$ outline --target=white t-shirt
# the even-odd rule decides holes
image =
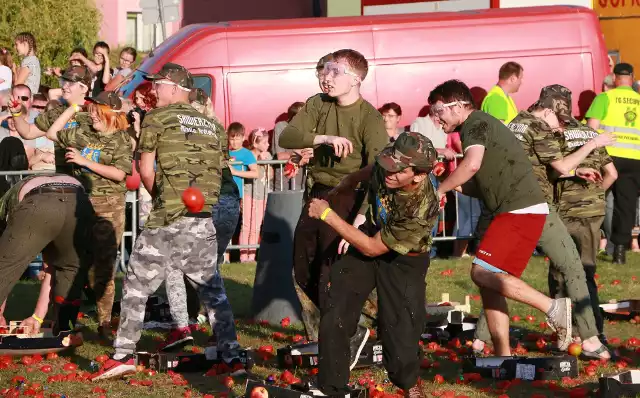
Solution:
[[[22,60],[21,67],[27,67],[30,72],[25,82],[25,83],[30,89],[33,94],[38,93],[40,84],[41,76],[41,68],[39,59],[36,56],[32,55],[31,56],[27,56]]]
[[[4,90],[11,89],[12,85],[12,71],[9,67],[2,65],[0,65],[0,80],[4,80],[0,85],[0,91]]]

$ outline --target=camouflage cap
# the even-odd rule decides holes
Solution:
[[[566,87],[559,84],[555,84],[543,87],[540,93],[540,100],[550,95],[556,94],[562,96],[566,98],[570,108],[571,106],[572,98],[572,94],[571,90]]]
[[[543,108],[552,110],[556,115],[560,121],[566,124],[572,124],[574,119],[571,115],[571,111],[566,97],[558,94],[552,94],[540,99],[532,105],[530,109],[539,108]]]
[[[437,153],[430,139],[419,133],[413,132],[406,132],[399,135],[392,146],[388,146],[379,153],[376,157],[377,163],[386,170],[392,172],[397,172],[409,167],[417,167],[430,173],[437,158]]]
[[[185,89],[191,90],[194,85],[193,78],[191,74],[187,69],[180,65],[173,63],[166,63],[162,68],[157,74],[152,74],[145,76],[145,79],[150,80],[168,80]]]
[[[120,111],[122,108],[122,102],[119,96],[115,92],[111,91],[104,91],[94,97],[85,97],[85,100],[101,105],[105,105],[109,107],[112,111]]]
[[[202,105],[206,105],[207,104],[208,96],[204,91],[202,88],[195,88],[193,89],[192,89],[189,95],[189,102],[197,102]]]
[[[73,82],[79,82],[90,88],[92,82],[93,76],[89,69],[85,66],[73,66],[67,69],[60,78],[66,81]]]

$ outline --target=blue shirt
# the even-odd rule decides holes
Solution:
[[[238,150],[234,150],[229,152],[230,160],[232,162],[242,162],[242,165],[230,165],[237,170],[241,171],[245,171],[249,168],[246,166],[252,165],[257,163],[255,157],[251,151],[245,148],[242,148]],[[244,197],[243,196],[243,177],[233,176],[234,181],[238,187],[240,198]]]

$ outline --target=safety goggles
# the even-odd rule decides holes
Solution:
[[[343,64],[335,62],[325,62],[323,69],[317,72],[318,77],[321,76],[326,76],[337,77],[345,75],[350,75],[359,78],[359,75],[354,72],[350,70]]]
[[[455,102],[446,103],[441,105],[433,106],[431,107],[431,111],[433,115],[440,116],[443,114],[445,109],[457,105],[462,105],[469,104],[469,102],[467,101],[453,101]]]
[[[154,80],[152,85],[154,90],[157,89],[157,85],[171,85],[176,87],[184,91],[186,91],[190,92],[191,90],[187,88],[183,87],[172,81],[168,80]]]

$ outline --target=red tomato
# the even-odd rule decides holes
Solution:
[[[50,365],[44,365],[39,369],[44,373],[50,373],[52,370],[52,366]]]
[[[281,326],[284,328],[286,328],[290,326],[290,317],[284,317],[280,322]]]
[[[49,360],[55,359],[58,358],[58,354],[56,353],[49,353],[46,355],[46,359]]]
[[[291,337],[291,341],[294,343],[300,343],[303,339],[303,337],[301,335],[297,334]]]
[[[126,177],[125,185],[126,185],[127,190],[134,191],[138,189],[139,189],[141,181],[139,173],[134,175],[130,175]]]
[[[535,317],[531,315],[528,315],[524,318],[529,322],[533,322],[535,321]]]
[[[223,384],[228,388],[232,388],[235,383],[232,377],[228,376],[226,376],[223,380]]]
[[[512,321],[515,322],[519,322],[521,320],[520,316],[516,315],[512,316]]]
[[[617,280],[612,281],[611,285],[615,286],[616,285],[620,284],[620,280],[619,280],[615,279]]]
[[[100,354],[102,355],[98,355],[95,359],[95,361],[102,364],[106,362],[109,358],[109,356],[104,354]]]
[[[443,163],[442,162],[438,162],[434,165],[433,170],[433,174],[436,176],[441,176],[445,171],[445,167]]]
[[[66,371],[73,371],[77,370],[78,366],[77,364],[69,362],[70,363],[66,363],[63,367],[63,370]]]
[[[444,377],[442,375],[438,374],[434,376],[434,383],[439,384],[443,384],[444,382]]]
[[[194,213],[198,213],[202,211],[204,204],[205,198],[201,191],[197,188],[192,186],[188,188],[183,192],[182,196],[182,200],[185,206],[189,212]]]
[[[33,362],[33,360],[31,356],[26,355],[22,357],[20,362],[24,365],[27,366],[31,365]]]
[[[100,387],[96,386],[92,391],[94,393],[102,393],[102,394],[106,392],[106,390]]]

